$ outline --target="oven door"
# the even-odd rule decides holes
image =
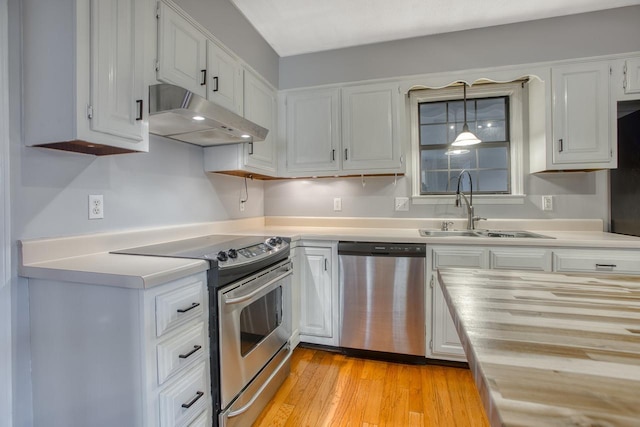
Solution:
[[[291,284],[292,262],[288,260],[263,270],[259,273],[224,287],[218,293],[220,373],[221,393],[221,409],[226,408],[241,391],[291,338]]]

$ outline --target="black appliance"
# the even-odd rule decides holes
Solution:
[[[618,146],[618,168],[610,170],[610,210],[611,232],[616,233],[636,236],[640,236],[640,100],[618,102],[617,112]]]
[[[154,256],[208,260],[211,266],[207,272],[207,283],[209,299],[209,321],[211,392],[213,411],[213,427],[249,426],[261,411],[267,400],[289,373],[291,351],[289,341],[291,334],[291,299],[291,282],[290,239],[278,237],[223,235],[211,235],[201,237],[114,251],[121,254]],[[230,316],[225,314],[225,304],[237,304],[233,300],[244,303],[244,315]],[[237,337],[230,337],[229,330],[237,332]],[[264,309],[272,305],[274,313]],[[236,325],[223,324],[235,320]],[[256,300],[254,304],[249,304],[248,299]],[[257,340],[257,332],[263,333]],[[239,376],[240,370],[245,375]]]

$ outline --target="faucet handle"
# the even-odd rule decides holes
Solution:
[[[475,216],[472,218],[472,222],[473,220],[474,224],[475,225],[475,222],[482,220],[487,220],[487,218],[476,216]],[[475,230],[475,226],[474,227]]]
[[[451,221],[443,221],[441,225],[441,231],[449,231],[449,227],[453,225],[455,223]]]

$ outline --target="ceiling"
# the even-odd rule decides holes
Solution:
[[[525,1],[503,0],[231,0],[281,57],[414,37],[532,20],[640,4],[640,0],[545,0]]]

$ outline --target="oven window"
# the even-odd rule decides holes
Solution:
[[[282,323],[282,287],[278,287],[243,309],[240,315],[241,354],[243,357],[247,354]]]

